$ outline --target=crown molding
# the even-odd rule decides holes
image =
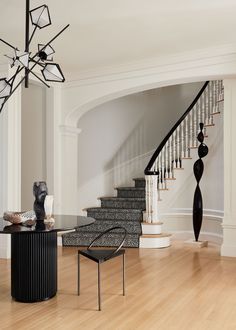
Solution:
[[[79,72],[77,78],[73,72],[73,74],[67,73],[68,77],[72,76],[64,83],[63,88],[69,88],[101,83],[102,82],[107,82],[122,79],[127,79],[149,75],[173,70],[174,69],[179,69],[184,66],[185,68],[190,67],[195,67],[203,64],[207,65],[227,63],[236,61],[236,44],[228,44],[220,46],[179,53],[136,61],[128,63],[112,66],[108,66],[93,70],[87,70]]]

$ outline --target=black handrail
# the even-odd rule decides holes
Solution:
[[[163,148],[170,137],[176,129],[181,123],[192,109],[199,99],[209,83],[209,81],[206,81],[193,101],[185,112],[181,117],[175,124],[157,148],[150,160],[144,171],[144,174],[147,175],[158,175],[159,173],[159,171],[151,171],[151,169],[153,165],[160,153]]]

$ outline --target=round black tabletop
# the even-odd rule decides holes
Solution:
[[[64,215],[53,215],[54,222],[41,222],[36,225],[36,222],[33,226],[29,226],[22,224],[11,224],[10,222],[6,221],[2,218],[0,218],[0,233],[11,234],[27,232],[44,232],[55,231],[57,232],[71,230],[81,227],[89,225],[95,222],[94,218],[84,216]]]

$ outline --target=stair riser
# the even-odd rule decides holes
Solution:
[[[145,208],[145,201],[131,201],[125,200],[127,201],[109,200],[101,200],[101,207],[108,208],[112,208],[129,209],[137,209],[144,210]]]
[[[96,235],[88,233],[90,234],[81,233],[77,232],[76,234],[74,233],[70,233],[62,235],[63,246],[88,246],[91,242],[96,236]],[[118,235],[112,235],[112,234],[108,236],[110,237],[106,237],[97,242],[97,243],[98,244],[94,246],[108,247],[117,246],[119,245],[121,241],[121,237],[116,236]],[[124,246],[125,247],[139,247],[139,235],[133,234],[135,235],[132,235],[128,234],[125,241]]]
[[[87,216],[90,217],[94,218],[98,220],[107,220],[126,221],[142,221],[142,211],[139,212],[141,213],[135,212],[136,213],[128,212],[119,212],[119,210],[117,210],[117,213],[111,212],[110,213],[108,208],[107,211],[100,212],[92,211],[87,211]]]
[[[141,225],[139,222],[127,221],[129,222],[123,221],[115,221],[115,222],[111,220],[112,221],[102,220],[97,220],[95,223],[89,226],[81,227],[78,230],[78,232],[102,232],[115,226],[121,226],[126,229],[128,233],[132,233],[141,234],[142,230],[141,229]],[[122,229],[120,232],[122,233]]]
[[[140,188],[145,188],[146,182],[145,184],[145,179],[141,180],[134,180],[135,182],[135,187]]]
[[[116,197],[125,198],[145,198],[145,190],[140,190],[142,191],[136,190],[120,190],[119,188],[118,192],[118,196]]]

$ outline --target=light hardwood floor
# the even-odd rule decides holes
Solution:
[[[126,249],[126,297],[122,297],[122,289],[121,258],[116,258],[102,265],[102,312],[97,312],[97,269],[95,263],[81,257],[81,296],[76,296],[77,260],[77,248],[59,248],[58,293],[56,297],[46,302],[30,304],[19,303],[11,300],[10,293],[10,261],[0,260],[0,329],[116,329],[162,329],[166,330],[179,329],[183,330],[196,329],[225,329],[236,330],[236,259],[219,257],[219,246],[210,244],[208,248],[198,249],[184,245],[180,242],[174,242],[170,248],[157,250],[131,249]]]

